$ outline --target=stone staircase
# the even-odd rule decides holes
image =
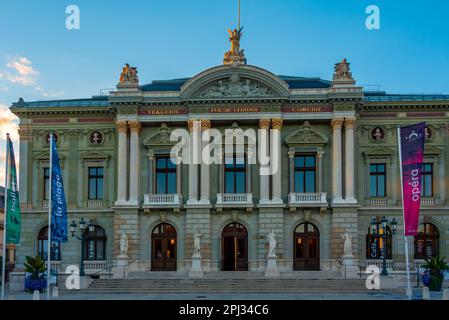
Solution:
[[[365,279],[343,279],[340,274],[331,272],[283,272],[279,278],[266,278],[263,273],[251,272],[217,272],[205,273],[204,277],[199,279],[188,278],[187,274],[176,272],[133,272],[125,279],[95,279],[88,288],[77,293],[94,294],[158,294],[166,293],[170,294],[189,293],[211,293],[215,294],[226,293],[366,293]]]

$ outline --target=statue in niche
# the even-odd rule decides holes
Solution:
[[[346,232],[343,236],[344,242],[344,256],[352,256],[352,237],[350,233]]]
[[[128,246],[128,238],[124,231],[122,234],[120,238],[120,256],[126,257],[127,256]]]
[[[267,236],[267,241],[269,245],[268,256],[269,257],[276,257],[275,249],[276,249],[277,242],[275,232],[274,234],[273,229]]]
[[[192,257],[201,257],[200,246],[200,241],[202,236],[200,233],[196,232],[193,235],[193,242],[194,240],[193,247],[193,253]]]
[[[376,127],[373,131],[372,129],[371,137],[376,141],[382,141],[384,138],[384,134],[383,130],[379,127]]]

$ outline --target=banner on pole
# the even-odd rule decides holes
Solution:
[[[13,145],[8,135],[7,140],[8,148],[7,152],[9,153],[8,162],[7,164],[8,168],[7,173],[8,171],[8,190],[6,190],[7,199],[6,218],[6,244],[17,244],[20,242],[21,224],[21,213],[19,201],[19,194],[17,186],[17,175]]]
[[[53,136],[52,151],[52,156],[51,163],[52,161],[51,184],[51,242],[68,242],[67,232],[67,228],[68,224],[67,219],[67,208],[65,195],[63,183],[62,174],[59,162],[59,157],[57,151],[56,142]]]
[[[405,236],[416,236],[418,232],[420,206],[421,202],[422,178],[422,165],[424,153],[425,129],[427,124],[423,123],[421,123],[414,125],[400,128],[400,141],[401,147],[400,149],[402,162],[401,164],[402,168],[403,198],[404,220]]]

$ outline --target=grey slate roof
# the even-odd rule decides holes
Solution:
[[[401,101],[432,101],[445,100],[449,100],[449,95],[441,94],[389,94],[383,91],[379,91],[375,92],[364,92],[365,101],[372,102],[380,102]]]

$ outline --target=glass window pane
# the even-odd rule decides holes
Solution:
[[[167,193],[170,194],[175,194],[176,192],[176,173],[172,172],[171,172],[169,173],[168,174],[168,180]]]
[[[172,161],[172,158],[168,158],[167,161],[167,167],[171,169],[175,169],[176,168],[176,164]]]
[[[376,176],[370,176],[370,196],[372,197],[376,197],[377,195],[377,181]]]
[[[378,176],[378,194],[377,196],[381,197],[385,197],[385,176]]]
[[[306,157],[306,167],[315,167],[315,157],[313,156],[310,156]]]
[[[103,200],[103,178],[99,178],[97,181],[97,199],[101,200],[102,198]]]
[[[377,166],[373,164],[371,164],[370,167],[370,173],[376,173],[377,171]]]
[[[307,171],[309,172],[306,172],[306,188],[305,192],[308,193],[314,193],[315,191],[315,172],[311,171]]]
[[[103,168],[101,167],[99,168],[97,168],[97,173],[99,176],[103,176]]]
[[[243,193],[247,192],[245,190],[246,181],[245,180],[246,177],[245,172],[237,172],[236,175],[236,193]]]
[[[225,177],[225,184],[226,188],[225,192],[228,193],[235,193],[234,184],[234,173],[232,172],[226,172]]]
[[[236,163],[236,167],[240,168],[244,168],[244,166],[245,162],[244,157],[240,156],[238,157],[236,157],[235,160]]]
[[[379,172],[383,172],[381,173],[385,172],[385,165],[383,164],[379,164],[377,167],[377,171]]]
[[[295,167],[304,167],[304,157],[300,156],[296,157],[295,158]]]
[[[297,227],[295,230],[296,233],[304,233],[305,231],[305,225],[304,223],[298,226]]]
[[[166,159],[164,158],[157,158],[157,168],[160,169],[166,168]]]
[[[96,187],[96,179],[91,179],[93,178],[89,179],[89,199],[96,199],[97,192]]]
[[[157,182],[157,194],[165,194],[166,192],[166,175],[163,173],[157,173],[156,178]]]

